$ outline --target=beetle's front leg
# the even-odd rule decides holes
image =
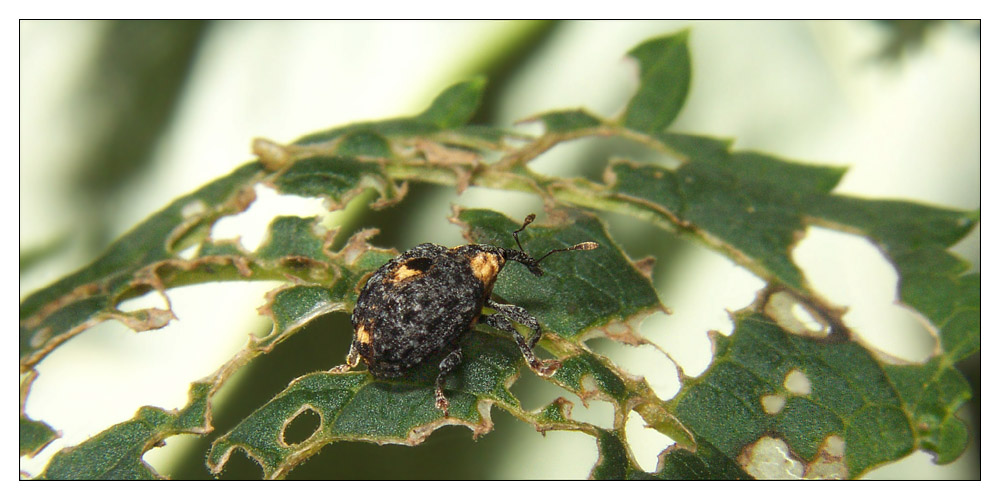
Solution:
[[[496,314],[480,316],[479,322],[500,330],[510,333],[521,351],[524,358],[532,370],[540,376],[549,377],[562,365],[558,360],[541,360],[536,357],[532,349],[541,335],[539,323],[523,309],[516,306],[495,303],[491,300],[487,300],[486,305],[496,310]],[[530,340],[526,341],[513,325],[508,318],[514,319],[516,321],[532,328],[533,334]]]

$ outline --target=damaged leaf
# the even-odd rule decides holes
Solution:
[[[445,425],[465,425],[477,435],[491,431],[490,407],[495,403],[508,408],[516,408],[519,404],[507,388],[516,380],[521,354],[512,341],[476,331],[462,342],[464,362],[447,378],[446,393],[451,404],[448,417],[435,407],[433,381],[437,374],[437,362],[423,364],[417,369],[397,379],[375,380],[367,373],[313,373],[296,379],[287,388],[215,442],[207,461],[215,474],[219,474],[232,453],[238,448],[261,465],[265,478],[282,477],[296,465],[319,451],[324,446],[337,441],[367,441],[382,444],[419,444],[436,428]],[[321,425],[309,438],[294,444],[287,443],[282,437],[285,427],[306,408],[320,415]]]
[[[697,435],[729,457],[735,457],[762,435],[780,436],[796,456],[806,462],[816,460],[824,442],[831,436],[839,436],[846,444],[845,460],[850,477],[856,477],[877,465],[902,458],[913,451],[919,443],[953,431],[954,424],[944,418],[934,422],[918,420],[906,399],[914,389],[904,373],[916,368],[887,365],[862,346],[850,341],[816,339],[788,333],[764,315],[747,310],[735,314],[736,328],[731,337],[713,336],[716,354],[708,371],[686,383],[671,405],[677,416]],[[961,377],[941,380],[926,376],[918,379],[929,386],[923,391],[927,411],[936,408],[938,414],[954,409],[968,394],[968,386]],[[778,411],[768,411],[766,400],[769,396],[779,396],[786,402]],[[792,374],[805,378],[805,383],[789,381]],[[922,428],[927,436],[922,441],[914,431]],[[937,399],[948,393],[945,401]],[[964,446],[962,439],[954,444]]]
[[[331,248],[336,233],[320,227],[318,218],[275,217],[258,251],[208,237],[217,219],[246,210],[260,182],[288,195],[324,198],[331,210],[370,190],[379,196],[369,207],[378,209],[403,199],[411,182],[522,191],[539,196],[547,208],[544,219],[519,234],[525,251],[535,257],[588,240],[599,243],[595,250],[555,254],[540,264],[545,274],[537,278],[516,262],[505,266],[492,292],[501,301],[521,306],[538,319],[545,335],[539,346],[562,362],[548,382],[566,392],[544,407],[525,409],[509,388],[524,370],[524,358],[507,334],[482,326],[463,338],[463,362],[446,380],[450,417],[435,408],[433,384],[439,360],[430,360],[396,380],[375,380],[366,371],[305,373],[214,441],[206,463],[220,475],[234,452],[243,453],[261,466],[264,477],[278,479],[325,447],[344,440],[416,446],[444,424],[468,427],[474,437],[491,431],[494,405],[541,431],[579,431],[595,437],[599,457],[590,474],[594,479],[745,479],[754,443],[779,443],[807,477],[853,477],[921,448],[936,454],[938,462],[952,461],[965,449],[970,433],[954,413],[972,396],[969,385],[954,364],[980,350],[980,275],[947,250],[978,224],[979,214],[900,201],[863,199],[832,193],[846,169],[798,163],[759,153],[731,151],[731,141],[666,131],[684,106],[692,74],[686,32],[646,41],[627,53],[639,63],[639,87],[619,117],[608,119],[579,108],[537,114],[546,131],[535,138],[469,122],[483,97],[484,78],[453,84],[416,116],[348,125],[305,136],[289,146],[258,139],[252,147],[260,159],[174,202],[122,237],[97,262],[22,300],[19,325],[21,373],[26,373],[61,342],[102,321],[116,319],[137,330],[159,328],[174,318],[171,309],[117,310],[120,301],[182,285],[227,280],[279,280],[258,312],[274,321],[272,331],[256,338],[205,381],[193,384],[189,406],[173,412],[145,406],[132,418],[54,456],[42,478],[147,479],[163,477],[142,461],[143,453],[177,433],[207,434],[211,429],[210,397],[240,366],[269,351],[325,313],[350,311],[369,274],[398,253],[367,244],[375,229],[359,231],[339,251]],[[609,235],[602,217],[582,208],[625,214],[682,234],[729,257],[768,282],[755,305],[733,314],[736,329],[730,338],[714,334],[715,357],[702,376],[681,378],[682,388],[672,401],[661,401],[643,379],[590,350],[584,341],[598,334],[632,346],[649,343],[637,333],[642,319],[664,308],[651,281],[652,259],[633,261]],[[795,244],[812,224],[859,235],[873,243],[899,271],[899,300],[923,316],[939,339],[933,357],[923,364],[895,365],[863,345],[840,319],[843,311],[814,292],[790,256]],[[580,177],[554,178],[532,171],[532,161],[561,143],[583,137],[617,137],[648,149],[657,164],[611,160],[602,183]],[[507,206],[514,219],[492,210],[456,208],[453,218],[470,242],[517,248],[511,235],[525,214]],[[662,452],[653,474],[638,467],[625,439],[625,423],[634,414],[677,443]],[[22,375],[20,454],[34,454],[58,435],[51,427],[24,414],[30,376]],[[609,430],[573,419],[571,398],[609,400],[615,411]],[[801,304],[823,327],[820,333],[792,328],[782,311]],[[301,432],[289,430],[315,418],[320,423]],[[332,332],[347,343],[352,331]],[[665,356],[661,369],[675,370]]]
[[[332,210],[343,208],[348,200],[352,199],[366,189],[371,188],[377,191],[381,197],[376,202],[381,206],[393,203],[401,198],[406,193],[403,187],[398,186],[389,179],[383,166],[378,163],[339,156],[313,156],[297,160],[270,181],[279,193],[310,197],[322,197],[328,200],[328,207]]]
[[[167,411],[155,407],[145,406],[140,408],[133,419],[116,425],[85,441],[76,446],[60,450],[51,460],[40,478],[58,480],[75,479],[98,480],[109,480],[166,479],[141,459],[144,453],[157,446],[161,446],[165,438],[182,433],[204,434],[212,430],[207,415],[207,409],[210,385],[206,383],[196,383],[191,386],[188,405],[179,410]]]
[[[114,316],[117,303],[127,298],[140,295],[160,285],[150,271],[165,262],[177,258],[178,253],[186,247],[180,244],[189,233],[200,232],[223,216],[240,212],[253,200],[253,193],[246,188],[265,174],[260,163],[252,163],[239,168],[232,173],[211,183],[191,194],[178,199],[121,237],[99,258],[88,266],[23,299],[20,304],[19,341],[19,357],[22,372],[34,365],[47,353],[74,334]]]

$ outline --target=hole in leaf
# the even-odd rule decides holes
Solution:
[[[248,455],[242,448],[236,447],[230,455],[219,477],[222,479],[237,480],[260,480],[263,476],[263,470],[259,463]]]
[[[783,386],[790,392],[795,395],[804,396],[811,394],[811,384],[809,379],[805,373],[797,369],[793,369],[787,373]]]
[[[816,338],[823,338],[828,336],[830,332],[830,326],[825,320],[811,309],[800,302],[792,295],[786,292],[778,292],[769,297],[764,309],[767,314],[781,327],[792,334]]]
[[[256,188],[256,199],[244,212],[220,218],[213,226],[211,232],[211,238],[215,240],[238,239],[244,248],[250,251],[255,251],[263,241],[267,232],[268,226],[275,217],[282,215],[293,215],[303,217],[331,214],[323,206],[321,198],[306,198],[290,195],[281,195],[275,190],[266,186],[258,184]]]
[[[627,444],[631,450],[637,463],[644,471],[651,472],[655,471],[660,453],[669,446],[675,443],[675,441],[655,430],[647,426],[642,417],[636,412],[632,410],[626,423],[625,431]]]
[[[535,170],[550,175],[569,176],[578,175],[597,182],[602,182],[601,178],[608,164],[608,159],[612,157],[637,163],[671,163],[673,159],[633,141],[618,137],[586,137],[570,141],[560,142],[541,156],[533,160],[531,165]]]
[[[836,304],[847,306],[848,312],[843,316],[844,323],[868,343],[880,350],[908,361],[923,361],[933,354],[935,339],[924,325],[919,315],[897,303],[896,297],[899,278],[896,269],[870,242],[862,237],[810,226],[805,237],[794,249],[793,258],[803,270],[813,289]]]
[[[192,245],[177,252],[177,256],[182,259],[189,260],[194,258],[197,254],[199,249],[199,245]]]
[[[184,407],[187,403],[190,382],[211,373],[247,345],[247,332],[270,329],[267,319],[255,314],[254,309],[260,305],[267,290],[275,286],[275,282],[238,283],[232,282],[179,287],[166,292],[179,319],[156,331],[137,334],[116,320],[101,323],[61,345],[37,365],[40,375],[33,385],[25,410],[32,418],[45,421],[63,433],[65,440],[51,444],[42,452],[57,451],[62,446],[75,444],[135,415],[136,408],[146,405],[169,409]],[[208,303],[214,303],[216,307],[206,308]]]
[[[670,315],[653,315],[642,324],[641,331],[644,336],[664,348],[680,365],[686,375],[695,376],[704,371],[712,361],[711,342],[706,332],[717,331],[729,336],[733,329],[733,323],[727,311],[740,310],[753,302],[757,293],[765,284],[763,280],[719,254],[691,245],[673,264],[668,273],[663,273],[657,280],[656,284],[663,302],[674,312]]]
[[[758,479],[802,479],[804,472],[804,467],[802,463],[791,456],[787,443],[780,439],[769,436],[764,436],[757,441],[749,445],[742,451],[737,460],[747,473]]]
[[[281,438],[284,443],[289,446],[293,446],[305,441],[315,434],[319,428],[322,420],[319,414],[311,408],[305,407],[289,421],[282,430]]]
[[[163,446],[154,447],[146,452],[142,457],[149,465],[161,475],[171,477],[172,472],[179,465],[178,460],[183,459],[188,452],[198,445],[200,436],[187,434],[165,437]]]
[[[528,410],[535,410],[549,404],[558,397],[571,398],[567,391],[556,385],[547,379],[540,377],[529,375],[525,370],[510,389],[509,389],[521,403],[522,407]],[[540,354],[541,349],[536,348],[536,354]]]
[[[761,404],[764,411],[771,415],[779,414],[784,408],[787,399],[784,394],[769,394],[761,397]]]
[[[131,312],[154,308],[167,309],[168,305],[164,299],[163,295],[153,289],[147,285],[141,285],[143,288],[142,295],[122,301],[118,304],[117,309],[123,312]]]
[[[811,479],[847,479],[850,475],[845,461],[846,447],[846,443],[844,439],[837,435],[830,435],[825,439],[821,448],[815,459],[806,466],[806,478]]]
[[[614,425],[614,418],[615,408],[613,404],[607,401],[592,398],[586,401],[587,405],[579,404],[574,404],[573,410],[571,416],[575,420],[604,428],[612,428]]]
[[[673,397],[680,389],[679,375],[675,363],[652,345],[633,346],[620,343],[606,338],[597,337],[586,341],[587,346],[597,353],[610,359],[615,365],[633,375],[645,377],[649,385],[660,400],[667,400]]]

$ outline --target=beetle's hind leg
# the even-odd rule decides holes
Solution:
[[[436,407],[444,412],[445,416],[448,416],[449,402],[444,394],[443,386],[445,377],[461,363],[461,348],[459,347],[449,353],[439,364],[439,373],[435,381],[435,403]]]
[[[479,322],[500,330],[510,333],[513,337],[528,365],[537,374],[544,377],[550,377],[562,364],[557,360],[541,360],[536,357],[532,349],[537,343],[541,336],[541,329],[536,319],[529,314],[522,308],[515,305],[495,303],[492,299],[488,299],[485,305],[496,310],[496,314],[480,316]],[[515,321],[531,328],[533,332],[532,336],[526,341],[509,320]]]

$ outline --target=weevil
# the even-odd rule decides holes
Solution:
[[[535,219],[535,214],[528,214],[520,228],[512,233],[517,249],[478,244],[463,245],[450,248],[431,243],[420,244],[386,263],[373,273],[362,289],[351,317],[354,335],[345,364],[334,368],[334,372],[346,372],[363,360],[374,377],[384,379],[398,378],[429,358],[444,353],[435,382],[435,406],[447,415],[449,406],[443,387],[446,376],[462,363],[460,341],[476,324],[480,323],[510,333],[531,370],[540,376],[549,377],[561,366],[558,360],[540,360],[532,350],[542,336],[538,320],[520,306],[498,302],[492,298],[492,290],[498,275],[509,261],[521,263],[535,276],[544,275],[539,263],[553,253],[596,249],[598,244],[591,241],[552,250],[537,260],[524,251],[517,236]],[[527,326],[533,333],[526,340],[511,322]],[[481,314],[484,306],[495,310],[493,314]]]

